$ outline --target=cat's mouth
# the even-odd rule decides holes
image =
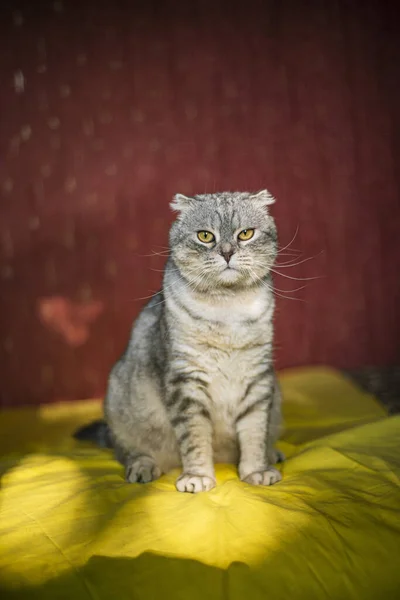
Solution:
[[[220,276],[224,281],[236,279],[239,272],[238,271],[235,267],[227,265],[220,273]]]

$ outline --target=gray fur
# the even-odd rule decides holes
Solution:
[[[170,230],[170,254],[165,269],[162,291],[152,298],[134,323],[128,347],[111,372],[105,403],[105,414],[118,458],[125,465],[127,481],[148,482],[175,467],[183,469],[176,485],[179,491],[194,492],[211,489],[215,484],[214,462],[237,463],[240,478],[250,483],[268,485],[280,480],[280,474],[273,466],[277,459],[274,449],[280,426],[280,394],[272,363],[274,301],[270,271],[277,254],[277,237],[275,224],[266,207],[275,201],[266,190],[258,194],[236,193],[205,194],[189,198],[178,194],[170,206],[179,213]],[[215,236],[215,242],[208,245],[198,240],[197,231],[211,231]],[[237,236],[241,230],[255,229],[254,238],[241,243]]]

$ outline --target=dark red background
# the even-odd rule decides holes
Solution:
[[[306,289],[286,294],[297,299],[278,298],[276,342],[278,367],[322,363],[350,367],[372,363],[385,365],[399,359],[400,339],[400,215],[399,202],[400,30],[395,8],[384,2],[305,1],[189,2],[31,2],[2,3],[0,54],[1,332],[0,381],[1,405],[14,405],[103,394],[108,369],[126,344],[131,322],[147,296],[159,286],[164,258],[144,256],[164,248],[171,216],[168,203],[173,193],[269,188],[278,199],[274,210],[284,247],[299,229],[292,247],[315,259],[282,272],[293,277],[321,277],[304,283],[278,276],[275,283],[280,290],[292,290],[306,283]]]

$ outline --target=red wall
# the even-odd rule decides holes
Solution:
[[[400,73],[399,27],[395,11],[381,2],[211,2],[202,0],[183,3],[141,2],[31,2],[9,2],[0,18],[0,192],[1,206],[0,393],[2,406],[98,395],[103,392],[108,369],[124,347],[131,323],[147,296],[159,286],[163,256],[145,256],[164,249],[171,216],[167,205],[173,193],[269,188],[279,200],[274,208],[283,247],[298,233],[291,247],[315,259],[281,271],[291,277],[319,277],[305,282],[276,277],[279,290],[306,289],[283,293],[296,299],[278,298],[276,348],[278,366],[326,363],[341,366],[389,363],[399,359],[400,340],[399,157]]]

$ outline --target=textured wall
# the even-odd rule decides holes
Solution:
[[[170,218],[168,202],[174,192],[190,193],[226,189],[270,189],[279,200],[274,208],[283,247],[298,233],[291,247],[314,259],[281,272],[290,277],[321,277],[307,282],[276,276],[278,290],[305,289],[278,296],[276,349],[278,366],[324,363],[350,367],[368,363],[390,363],[400,356],[399,152],[400,78],[397,15],[381,2],[195,2],[180,3],[103,1],[91,2],[53,1],[8,2],[0,18],[0,133],[1,265],[0,334],[1,404],[13,405],[102,394],[109,367],[124,347],[131,322],[147,296],[159,286],[164,257],[147,255],[164,250]]]

